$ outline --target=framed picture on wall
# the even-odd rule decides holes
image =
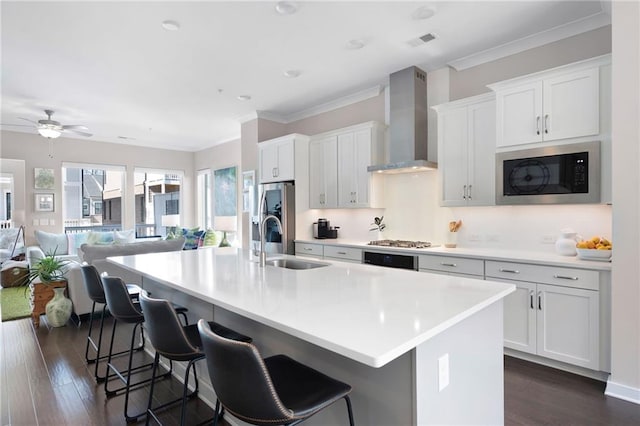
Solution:
[[[37,193],[34,197],[34,211],[39,212],[54,212],[54,193]]]
[[[214,216],[235,216],[237,211],[236,205],[237,201],[237,169],[236,166],[217,170],[214,171]]]
[[[54,179],[54,170],[46,168],[34,168],[34,185],[35,189],[54,189],[55,180]]]

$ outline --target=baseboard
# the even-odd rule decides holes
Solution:
[[[510,356],[561,370],[586,377],[601,381],[606,382],[610,376],[608,372],[592,370],[543,357],[511,349],[504,347],[504,354]]]
[[[640,388],[635,388],[617,383],[613,382],[610,377],[607,383],[605,391],[605,395],[613,397],[637,404],[640,404]]]

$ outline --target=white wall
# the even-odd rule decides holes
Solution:
[[[614,256],[612,279],[612,374],[607,387],[607,393],[640,403],[640,205],[640,171],[638,167],[640,160],[640,9],[638,2],[614,1],[612,5],[613,32],[612,73],[613,124],[612,128],[613,150],[613,228]]]

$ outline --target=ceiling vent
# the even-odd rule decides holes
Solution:
[[[410,40],[407,42],[409,46],[414,47],[418,47],[423,45],[430,41],[434,40],[435,36],[431,33],[428,33],[424,35],[415,39]]]

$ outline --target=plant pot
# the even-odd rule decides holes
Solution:
[[[60,327],[65,326],[71,317],[72,309],[72,301],[66,297],[64,293],[65,289],[64,287],[53,288],[54,296],[45,306],[45,311],[47,318],[47,322],[53,327]]]

